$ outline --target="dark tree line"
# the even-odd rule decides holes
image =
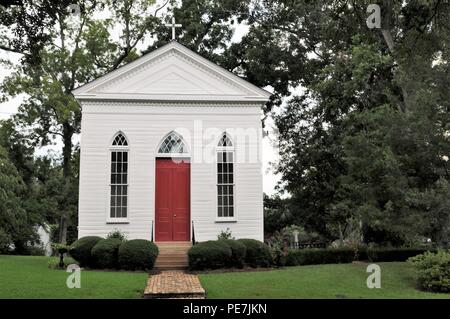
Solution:
[[[368,1],[245,0],[241,1],[183,0],[180,5],[170,0],[163,11],[150,0],[101,1],[23,1],[23,6],[0,11],[0,50],[22,54],[21,64],[13,66],[13,73],[1,83],[2,98],[7,98],[23,93],[27,96],[12,121],[2,125],[20,137],[10,142],[13,146],[2,144],[4,155],[13,166],[5,174],[22,178],[14,192],[20,199],[22,186],[28,187],[38,181],[50,187],[45,195],[53,200],[51,208],[37,201],[21,206],[30,224],[37,222],[31,216],[60,223],[59,242],[67,241],[67,229],[76,227],[77,150],[73,141],[80,132],[81,109],[70,93],[72,89],[108,72],[167,42],[171,31],[162,25],[174,15],[183,26],[177,41],[261,87],[270,87],[274,93],[270,102],[265,107],[265,116],[273,116],[279,132],[281,158],[276,168],[283,180],[281,190],[289,193],[289,200],[265,199],[267,203],[278,207],[267,214],[267,221],[276,220],[276,214],[282,214],[286,225],[293,223],[331,239],[345,238],[356,232],[367,242],[389,242],[397,245],[408,244],[424,236],[442,244],[448,242],[450,199],[449,180],[450,176],[449,109],[450,8],[447,1],[378,1],[383,13],[380,29],[369,29],[366,24]],[[56,137],[62,141],[61,158],[46,168],[54,170],[55,181],[39,180],[39,161],[33,156],[35,149],[54,142]],[[249,24],[249,32],[237,43],[230,43],[234,26],[240,23]],[[94,13],[108,9],[114,19],[94,18]],[[156,39],[143,53],[136,48],[150,37]],[[69,2],[80,5],[80,15],[73,15],[67,9]],[[27,141],[28,149],[20,149],[23,141]]]

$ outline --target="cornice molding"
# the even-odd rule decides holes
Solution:
[[[81,103],[82,106],[117,106],[124,107],[131,106],[154,107],[209,107],[213,108],[218,107],[261,107],[266,103],[258,102],[248,102],[226,101],[166,101],[139,101],[125,100],[127,101],[119,100],[106,100],[100,99],[96,100],[92,99],[93,100],[82,100]]]

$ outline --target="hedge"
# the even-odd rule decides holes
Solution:
[[[242,243],[236,240],[230,239],[221,239],[220,241],[226,244],[231,250],[231,257],[227,260],[226,265],[226,266],[231,267],[243,268],[244,267],[246,252],[246,246]]]
[[[409,258],[425,253],[427,251],[433,251],[433,250],[422,248],[374,248],[370,249],[367,249],[367,259],[372,262],[392,262],[396,261],[401,262],[405,261]]]
[[[232,250],[229,245],[223,240],[219,240],[215,241],[208,241],[199,243],[191,247],[188,252],[189,266],[191,270],[214,269],[223,268],[228,265],[232,255]]]
[[[110,269],[119,267],[118,260],[118,253],[119,247],[123,241],[119,239],[115,238],[106,238],[108,239],[103,239],[97,242],[97,244],[92,248],[91,253],[95,263],[96,267],[103,268],[108,268]]]
[[[327,248],[323,249],[304,249],[296,250],[292,249],[288,251],[286,258],[286,266],[307,265],[320,264],[343,263],[350,263],[356,260],[363,261],[367,260],[371,262],[382,262],[405,261],[409,258],[424,253],[428,249],[418,248],[368,248],[370,249],[361,248],[356,251],[352,249],[346,248],[334,249],[336,248]]]
[[[272,262],[272,258],[269,247],[265,244],[259,241],[252,239],[238,239],[237,241],[245,245],[246,249],[245,263],[252,267],[269,267]]]
[[[86,236],[88,237],[83,237],[79,239],[72,244],[69,249],[69,253],[71,257],[75,259],[81,266],[95,267],[95,261],[92,256],[91,253],[92,248],[103,238],[96,236]]]
[[[118,257],[119,265],[122,269],[131,270],[149,270],[153,268],[156,258],[159,252],[158,247],[154,243],[147,240],[141,239],[133,239],[135,240],[124,241],[120,246],[118,252]]]
[[[286,257],[286,266],[307,265],[320,264],[343,263],[351,263],[354,259],[355,255],[355,251],[351,249],[331,249],[328,248],[324,249],[309,249],[289,250],[289,251]]]

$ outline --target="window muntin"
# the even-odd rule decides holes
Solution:
[[[233,145],[231,140],[227,134],[225,133],[224,132],[218,144],[219,147],[232,147]]]
[[[115,150],[111,152],[111,179],[110,184],[111,190],[110,213],[111,218],[127,218],[128,196],[128,151],[117,151]]]
[[[115,146],[128,146],[128,143],[125,137],[122,133],[118,133],[120,134],[117,134],[113,141],[112,145]]]
[[[234,154],[231,140],[225,132],[221,138],[218,145],[220,149],[217,152],[217,187],[218,205],[217,218],[233,218],[235,213],[234,206]]]
[[[122,133],[118,133],[115,137],[112,143],[111,155],[110,180],[110,208],[109,217],[113,219],[123,218],[127,218],[128,206],[128,142],[126,138]]]
[[[185,145],[181,136],[174,132],[171,132],[163,141],[159,148],[158,153],[163,154],[180,154],[187,153],[187,149]]]

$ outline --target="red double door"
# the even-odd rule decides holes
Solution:
[[[156,183],[155,206],[155,237],[156,241],[189,241],[190,237],[190,163],[185,160],[156,159]]]

